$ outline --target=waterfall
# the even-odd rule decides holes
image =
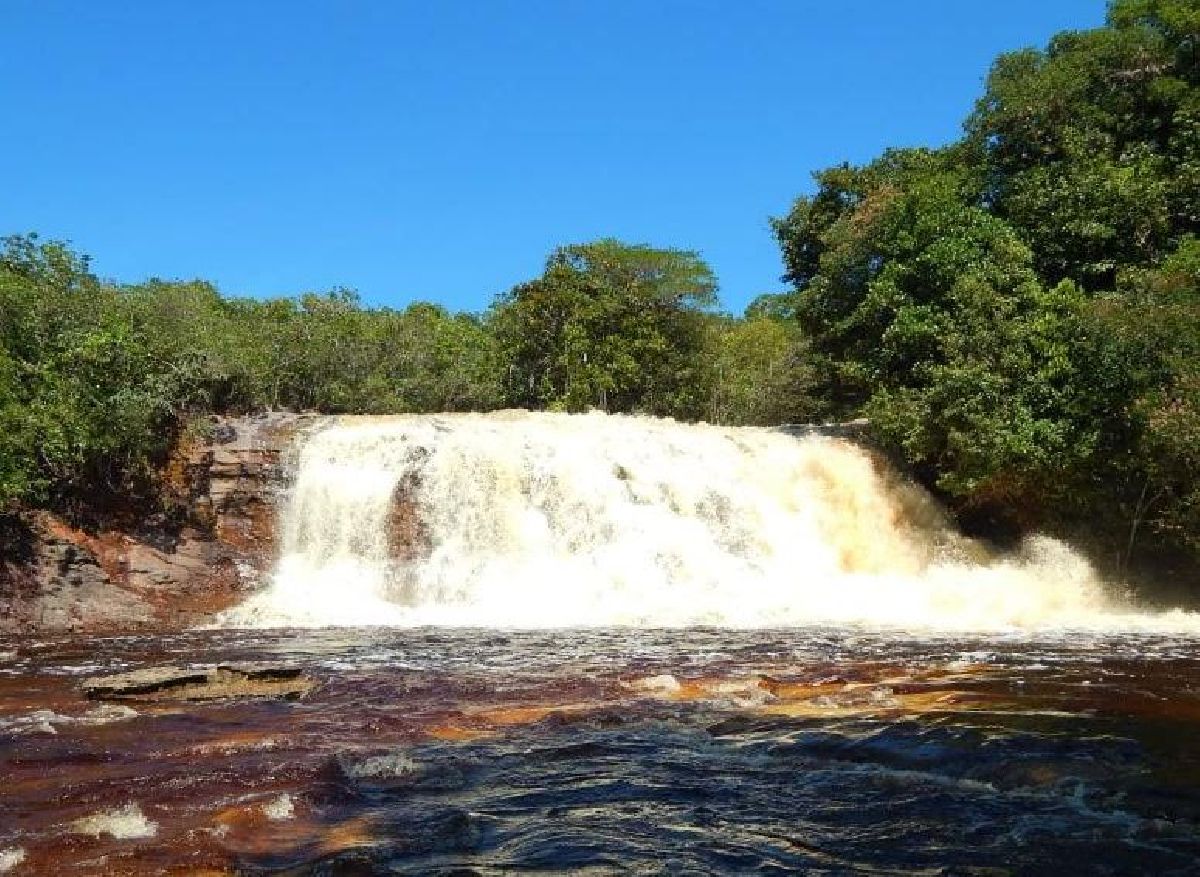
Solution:
[[[631,416],[501,413],[339,418],[303,439],[292,486],[280,514],[282,553],[269,587],[224,615],[222,623],[241,627],[380,624],[527,627],[606,625],[786,626],[822,623],[860,623],[956,629],[1093,624],[1122,617],[1110,605],[1088,563],[1062,542],[1033,537],[1015,554],[1000,557],[955,532],[933,501],[848,440],[797,436],[770,429],[718,427]]]

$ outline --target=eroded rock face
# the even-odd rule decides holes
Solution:
[[[179,505],[183,524],[168,527],[151,522],[134,533],[117,530],[85,533],[44,512],[31,514],[27,520],[33,538],[25,557],[0,557],[0,633],[67,631],[99,633],[145,629],[172,630],[204,624],[260,586],[276,557],[275,498],[286,488],[286,454],[298,432],[315,427],[320,416],[274,413],[235,418],[214,417],[204,435],[180,446],[168,466],[165,479],[171,501]]]

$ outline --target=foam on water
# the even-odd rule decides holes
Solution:
[[[106,834],[118,840],[147,838],[156,836],[158,828],[157,824],[147,819],[137,803],[133,802],[122,807],[99,812],[72,822],[72,830],[79,834],[88,834],[98,837]]]
[[[283,793],[269,802],[263,805],[262,809],[267,818],[272,821],[281,821],[293,819],[295,809],[292,797],[288,793]]]
[[[136,717],[138,713],[133,709],[123,705],[102,704],[80,715],[74,716],[64,715],[48,709],[38,709],[26,714],[18,714],[0,718],[0,733],[25,734],[42,734],[57,735],[57,725],[76,725],[91,726],[108,724]]]
[[[420,766],[404,753],[397,754],[374,755],[359,761],[351,761],[343,765],[343,770],[348,776],[359,779],[384,778],[398,778],[415,774],[420,770]]]
[[[11,870],[25,861],[26,854],[23,848],[17,847],[0,849],[0,873],[5,873]]]
[[[1086,627],[1200,631],[1197,616],[1187,613],[1137,614],[1110,601],[1089,564],[1066,544],[1044,537],[1030,538],[1016,554],[997,557],[954,531],[933,501],[848,441],[817,436],[800,438],[771,429],[714,427],[639,417],[502,412],[497,414],[343,418],[310,435],[299,450],[294,486],[281,513],[283,554],[269,588],[223,616],[232,626],[441,625],[507,627],[712,625],[742,627],[859,623],[926,629]]]

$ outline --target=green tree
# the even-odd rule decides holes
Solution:
[[[145,336],[131,320],[118,291],[102,284],[89,272],[88,262],[57,242],[39,243],[34,236],[7,238],[0,259],[0,347],[3,351],[0,400],[5,429],[2,501],[36,501],[73,511],[101,495],[144,492],[156,457],[164,451],[171,433],[169,428],[181,390],[170,371],[156,362]]]
[[[1167,545],[1200,551],[1200,240],[1190,237],[1157,268],[1127,270],[1121,278],[1120,291],[1098,301],[1093,312],[1097,329],[1133,352],[1129,369],[1136,385],[1130,401],[1139,427],[1125,454],[1114,455],[1109,493],[1114,497],[1129,538],[1121,545],[1123,562],[1144,542],[1152,547]]]
[[[925,482],[945,492],[967,518],[986,508],[1012,523],[1088,529],[1125,564],[1135,545],[1200,549],[1200,496],[1195,491],[1200,453],[1194,361],[1200,361],[1196,284],[1200,204],[1200,9],[1193,0],[1116,0],[1102,29],[1058,34],[1046,49],[1012,52],[997,59],[961,142],[939,150],[891,150],[864,167],[842,165],[816,174],[817,188],[774,224],[793,292],[775,305],[793,314],[811,342],[817,395],[843,415],[867,413],[877,438]]]
[[[480,319],[420,303],[402,312],[364,307],[354,292],[343,290],[276,300],[226,299],[204,281],[151,281],[126,287],[102,283],[91,274],[87,260],[60,243],[19,236],[6,239],[0,251],[0,512],[31,503],[49,506],[78,518],[112,500],[152,502],[158,470],[178,432],[197,414],[281,407],[337,413],[371,413],[487,409],[500,403],[496,343]]]
[[[1056,35],[1045,51],[1029,49],[1000,56],[989,75],[986,90],[967,124],[969,151],[978,157],[987,181],[987,203],[1012,224],[1034,249],[1037,268],[1049,284],[1068,277],[1092,291],[1112,289],[1119,268],[1154,263],[1176,246],[1183,235],[1200,231],[1200,67],[1197,62],[1200,19],[1194,0],[1119,0],[1110,6],[1107,27]]]
[[[772,425],[813,421],[825,415],[825,407],[814,395],[816,376],[812,356],[805,338],[780,297],[764,296],[752,302],[744,319],[722,318],[714,321],[710,343],[712,392],[707,418],[715,423],[742,425]]]
[[[581,410],[591,407],[620,412],[638,411],[686,417],[700,416],[707,398],[707,376],[703,374],[708,312],[716,303],[716,281],[710,269],[695,252],[630,245],[609,239],[559,248],[549,257],[542,277],[520,285],[498,299],[489,318],[507,368],[503,383],[510,404],[534,408]]]
[[[961,507],[1003,505],[1028,517],[1030,507],[1045,501],[1046,485],[1067,484],[1066,474],[1084,469],[1104,444],[1102,436],[1119,430],[1124,411],[1109,404],[1124,392],[1120,376],[1101,366],[1109,352],[1085,337],[1082,320],[1086,299],[1069,280],[1046,290],[1034,269],[1032,253],[1011,226],[971,201],[962,175],[937,172],[887,176],[815,236],[820,252],[816,272],[810,269],[796,300],[797,317],[834,373],[846,412],[867,414],[877,437],[928,482],[956,499]],[[777,234],[809,233],[802,216],[777,223]]]

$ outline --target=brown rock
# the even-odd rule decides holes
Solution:
[[[166,500],[179,511],[175,525],[150,521],[136,528],[83,532],[44,512],[26,514],[31,546],[22,558],[0,558],[0,634],[61,630],[100,633],[147,629],[170,630],[211,622],[217,613],[241,600],[264,582],[276,559],[275,499],[286,489],[287,458],[296,434],[332,420],[315,415],[275,413],[240,417],[213,417],[205,434],[182,441],[163,472]]]
[[[415,498],[419,484],[418,477],[410,471],[398,484],[393,495],[388,521],[388,530],[390,554],[395,560],[405,563],[428,557],[432,547],[432,540]]]
[[[308,694],[317,684],[298,668],[286,665],[263,663],[225,664],[206,669],[184,668],[172,666],[148,668],[120,674],[91,678],[82,682],[80,687],[88,699],[128,701],[196,701],[253,698],[296,700]]]

